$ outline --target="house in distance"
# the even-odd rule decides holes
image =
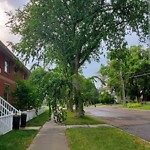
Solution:
[[[30,72],[18,59],[4,44],[0,41],[0,96],[6,100],[11,103],[12,101],[11,93],[13,92],[15,85],[15,84],[17,80],[21,80],[28,79]]]

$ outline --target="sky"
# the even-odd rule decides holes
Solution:
[[[8,19],[5,12],[14,11],[18,8],[22,9],[24,5],[29,1],[27,0],[0,0],[0,39],[7,47],[7,41],[16,42],[20,41],[19,40],[19,37],[11,34],[9,29],[5,24],[7,23]],[[106,58],[103,56],[100,57],[100,61],[99,63],[92,61],[89,65],[88,61],[83,68],[83,73],[86,78],[96,75],[98,75],[97,73],[100,68],[101,64],[106,64],[107,62]],[[139,45],[138,37],[134,34],[130,36],[125,37],[128,42],[129,46],[135,45]],[[95,86],[99,88],[101,84],[99,83],[101,82],[97,82]],[[28,69],[30,65],[27,65]]]

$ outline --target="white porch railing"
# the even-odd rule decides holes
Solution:
[[[1,97],[0,98],[0,111],[2,114],[6,114],[10,112],[13,112],[13,114],[20,114],[21,116],[21,112],[15,108],[5,100]],[[4,108],[4,109],[3,110],[3,108]]]

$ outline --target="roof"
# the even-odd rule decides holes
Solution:
[[[30,74],[30,72],[21,61],[19,61],[19,59],[7,48],[4,44],[4,42],[3,44],[1,40],[0,42],[0,52],[1,52],[7,56],[7,59],[8,57],[11,61],[16,63],[18,61],[20,62],[22,67],[20,68],[23,69],[26,73]]]

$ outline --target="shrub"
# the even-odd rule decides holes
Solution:
[[[30,85],[28,81],[24,80],[20,81],[17,81],[15,88],[12,94],[13,98],[13,104],[17,109],[21,110],[25,110],[30,109],[31,105],[33,107],[35,107],[36,103],[35,99],[36,95],[35,91],[34,93],[34,88]]]
[[[107,92],[102,93],[104,94],[100,94],[100,103],[105,104],[113,104],[114,103],[114,99],[115,99],[112,95]]]
[[[127,108],[135,108],[143,106],[139,103],[128,103],[127,106]]]

